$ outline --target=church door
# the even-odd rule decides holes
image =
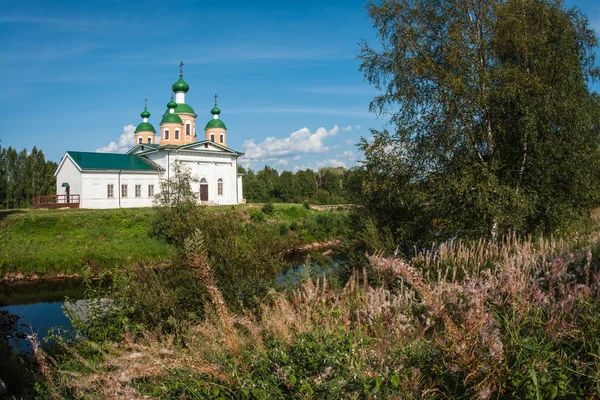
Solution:
[[[207,182],[205,178],[202,178],[201,182],[200,183],[200,200],[203,201],[208,201],[208,186]]]

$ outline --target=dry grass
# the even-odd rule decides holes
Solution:
[[[228,310],[215,283],[203,249],[201,238],[197,235],[186,243],[187,262],[210,293],[212,303],[205,320],[197,325],[188,324],[185,344],[176,343],[170,336],[151,334],[124,338],[121,342],[103,345],[93,363],[72,358],[69,367],[55,367],[49,380],[57,391],[74,393],[78,398],[150,398],[139,391],[140,380],[158,385],[176,369],[184,369],[207,381],[217,381],[222,385],[235,388],[252,378],[253,362],[264,356],[269,343],[275,340],[283,344],[283,349],[293,347],[302,335],[358,337],[348,361],[346,380],[379,377],[389,384],[393,375],[398,377],[391,398],[426,398],[449,396],[449,390],[440,377],[423,370],[407,356],[398,355],[424,341],[441,353],[439,366],[458,379],[465,396],[486,399],[498,396],[513,396],[518,388],[506,378],[521,373],[514,354],[519,348],[517,335],[539,315],[548,343],[578,342],[585,339],[585,328],[577,317],[585,313],[582,304],[597,304],[600,293],[600,273],[592,253],[598,246],[598,236],[570,242],[542,239],[534,242],[511,237],[500,243],[481,241],[470,244],[458,242],[444,244],[434,251],[421,253],[409,261],[375,255],[369,258],[371,265],[379,274],[380,284],[370,284],[364,271],[354,274],[342,290],[330,289],[326,278],[306,281],[301,288],[290,293],[271,292],[257,315],[246,313],[235,315]],[[600,372],[597,355],[580,353],[580,363],[568,366],[600,386]],[[332,365],[319,370],[308,382],[316,388],[323,388],[340,373]],[[289,371],[277,368],[272,372],[282,385],[292,391]],[[543,361],[537,361],[525,366],[524,377],[544,371]],[[595,388],[580,389],[592,397]],[[543,392],[534,379],[538,396]],[[80,373],[74,365],[80,365]]]

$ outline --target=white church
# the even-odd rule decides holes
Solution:
[[[227,127],[219,117],[221,112],[217,105],[217,95],[211,113],[213,117],[204,128],[203,140],[197,141],[196,128],[197,113],[186,103],[186,95],[190,86],[184,81],[181,62],[179,80],[172,85],[173,96],[167,105],[167,111],[163,114],[158,134],[149,120],[150,115],[146,106],[141,115],[142,121],[135,130],[136,145],[125,154],[67,151],[55,172],[57,190],[55,199],[45,203],[53,203],[53,207],[63,206],[85,208],[105,208],[148,207],[153,205],[153,199],[160,189],[160,181],[170,178],[174,162],[181,162],[182,166],[189,169],[197,181],[192,188],[198,195],[198,203],[209,205],[227,205],[243,203],[242,176],[238,172],[238,158],[244,154],[227,147]]]

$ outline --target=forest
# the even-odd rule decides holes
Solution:
[[[56,185],[54,176],[57,166],[55,162],[46,160],[43,151],[34,146],[29,153],[26,149],[19,151],[10,147],[0,149],[0,208],[8,209],[30,207],[34,196],[52,195],[56,193]]]

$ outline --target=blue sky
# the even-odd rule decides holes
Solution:
[[[245,162],[255,169],[268,164],[282,171],[332,165],[353,166],[360,157],[355,145],[361,136],[368,136],[370,128],[380,129],[387,122],[369,113],[368,103],[376,93],[358,71],[358,43],[363,39],[376,44],[376,37],[361,0],[249,1],[240,0],[180,2],[148,1],[134,3],[108,0],[58,1],[1,2],[0,9],[0,136],[2,146],[31,149],[35,144],[50,159],[58,162],[66,150],[93,151],[100,149],[120,150],[130,145],[131,129],[141,121],[139,116],[147,96],[151,123],[157,128],[170,96],[170,87],[178,78],[178,63],[184,61],[184,77],[191,87],[185,100],[197,111],[199,128],[209,120],[214,94],[218,94],[221,119],[228,125],[228,145],[235,150],[246,152]],[[600,31],[600,5],[594,0],[569,0],[567,5],[580,7],[589,17],[591,26]]]

